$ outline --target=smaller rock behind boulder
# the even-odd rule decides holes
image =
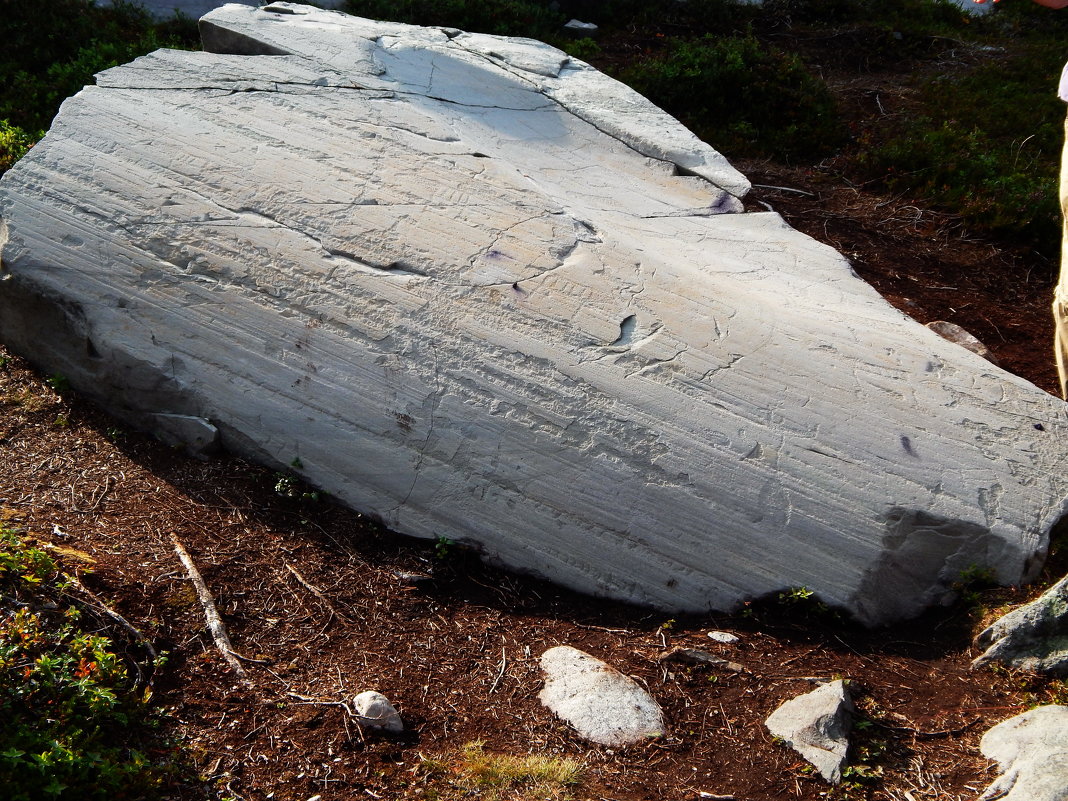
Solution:
[[[993,662],[999,662],[1020,669],[1057,676],[1068,675],[1068,576],[1029,604],[1019,607],[1000,618],[976,637],[975,644],[986,649],[972,664],[974,668]]]

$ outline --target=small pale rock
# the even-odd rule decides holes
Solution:
[[[945,321],[935,321],[927,323],[927,327],[948,341],[953,342],[977,354],[993,364],[998,365],[996,358],[986,345],[969,332],[957,324]]]
[[[996,661],[1020,669],[1057,676],[1068,675],[1068,576],[1057,583],[1035,600],[1009,612],[979,634],[975,641],[976,646],[987,649],[971,665],[976,668]]]
[[[540,662],[546,682],[539,696],[542,704],[571,726],[585,739],[607,746],[618,747],[661,736],[665,728],[662,710],[653,697],[633,680],[599,659],[570,646],[560,646],[549,649],[542,656]]]
[[[718,643],[731,644],[739,642],[740,638],[738,636],[728,632],[718,631],[710,631],[707,636]]]
[[[563,26],[565,31],[575,36],[594,36],[598,31],[600,27],[593,23],[582,22],[576,19],[572,19]]]
[[[188,415],[159,413],[151,417],[156,437],[170,446],[183,447],[187,452],[199,458],[205,458],[219,448],[219,430],[206,418]]]
[[[744,667],[737,663],[716,656],[708,652],[699,649],[675,648],[657,657],[661,661],[668,661],[689,664],[702,664],[720,667],[730,671],[739,673],[744,671]]]
[[[988,731],[981,740],[980,749],[984,756],[997,762],[1002,773],[981,796],[982,801],[1068,801],[1068,706],[1049,705],[1036,708],[1002,722]]]
[[[844,681],[836,680],[808,693],[785,702],[768,717],[765,724],[772,735],[781,738],[813,765],[824,779],[833,785],[841,781],[841,768],[846,759],[849,744],[848,735],[851,727],[853,707]]]
[[[995,2],[988,1],[980,3],[975,0],[949,0],[967,14],[973,16],[979,16],[988,14],[994,11],[996,8]]]
[[[366,691],[354,697],[353,702],[353,708],[360,726],[365,729],[379,731],[387,733],[399,733],[404,731],[404,725],[398,712],[386,697],[377,691]]]

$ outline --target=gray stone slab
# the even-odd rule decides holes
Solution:
[[[986,649],[973,663],[974,668],[996,662],[1020,669],[1057,676],[1068,676],[1068,576],[1057,583],[1035,600],[1011,611],[978,634],[975,645]]]
[[[407,535],[465,541],[496,561],[586,592],[676,610],[727,610],[752,597],[802,585],[872,625],[908,616],[943,598],[964,569],[989,566],[1003,583],[1019,583],[1035,575],[1068,496],[1066,404],[934,334],[886,304],[835,251],[791,229],[776,214],[741,211],[748,182],[719,154],[645,99],[565,53],[536,42],[371,21],[280,2],[262,9],[230,4],[200,22],[209,52],[160,51],[98,75],[98,83],[66,102],[47,136],[0,181],[4,278],[0,283],[0,339],[121,417],[151,429],[158,414],[201,417],[219,430],[223,446],[282,471],[297,463],[302,478]]]
[[[124,3],[142,7],[156,20],[163,21],[173,19],[177,14],[192,19],[197,19],[215,9],[228,4],[234,4],[258,7],[266,5],[266,0],[123,0]],[[316,5],[325,8],[340,8],[345,0],[316,0]],[[115,4],[110,0],[97,0],[97,4],[105,7]]]
[[[826,781],[833,784],[839,783],[849,747],[849,736],[854,708],[844,681],[836,679],[810,692],[784,702],[766,719],[765,724],[772,735],[780,738],[812,764]]]

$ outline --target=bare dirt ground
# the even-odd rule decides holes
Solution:
[[[539,582],[498,572],[453,545],[407,541],[328,501],[306,498],[277,475],[230,457],[198,462],[118,424],[75,396],[58,395],[24,361],[8,356],[0,369],[0,507],[5,523],[64,550],[67,567],[170,656],[155,678],[157,700],[213,797],[267,801],[490,797],[490,790],[466,794],[451,785],[451,775],[427,771],[424,758],[453,758],[467,742],[484,741],[486,751],[572,757],[584,765],[584,778],[570,795],[591,801],[684,801],[722,795],[742,800],[866,798],[906,801],[974,799],[996,774],[977,748],[988,727],[1035,704],[1063,698],[1063,686],[1011,671],[970,671],[971,639],[985,616],[1032,596],[1064,570],[1057,555],[1033,588],[985,591],[980,612],[960,605],[892,629],[870,632],[808,613],[808,604],[756,603],[738,615],[669,620],[664,615],[575,596]],[[1048,304],[1054,268],[988,243],[968,239],[952,219],[836,178],[833,163],[790,168],[766,163],[738,163],[757,185],[751,201],[769,204],[796,227],[836,247],[893,303],[922,322],[940,318],[959,323],[985,341],[1005,368],[1053,391]],[[572,645],[605,659],[644,684],[663,703],[670,725],[664,737],[622,750],[590,747],[539,705],[538,656],[558,643]],[[765,730],[762,720],[783,701],[835,676],[850,679],[862,719],[847,782],[832,790]],[[172,537],[188,548],[214,594],[251,682],[240,683],[213,647],[200,606],[174,552]],[[369,688],[383,692],[397,705],[409,730],[400,738],[364,737],[340,703]],[[742,664],[742,672],[661,662],[660,657],[673,646],[700,648]],[[723,646],[706,636],[711,629],[734,632],[741,642]],[[197,798],[199,789],[176,786],[173,798]]]

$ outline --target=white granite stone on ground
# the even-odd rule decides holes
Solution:
[[[359,725],[365,729],[387,733],[396,734],[403,732],[405,728],[401,717],[396,709],[386,696],[376,691],[364,691],[353,698],[353,711]]]
[[[574,728],[583,738],[602,745],[618,747],[636,743],[664,734],[664,719],[660,706],[650,694],[633,680],[604,662],[580,650],[567,646],[557,646],[543,653],[540,663],[546,681],[539,697],[543,705]]]

